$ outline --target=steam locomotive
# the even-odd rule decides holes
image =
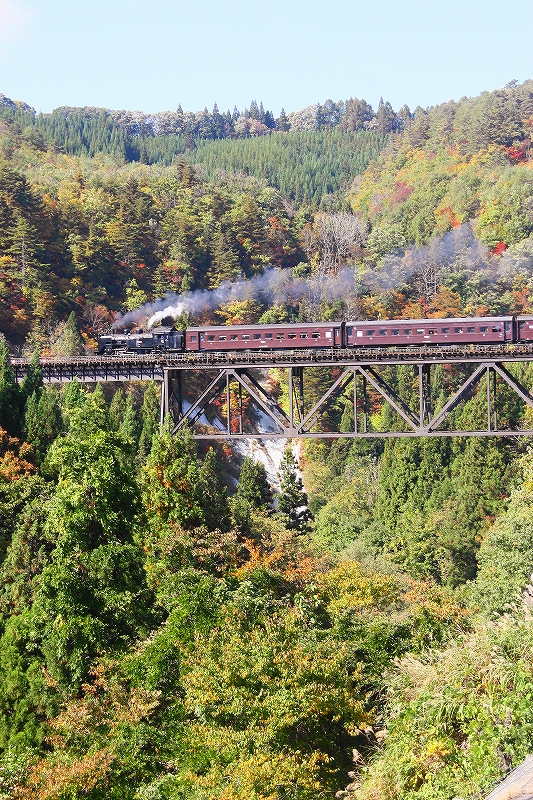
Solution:
[[[533,315],[488,317],[334,322],[223,326],[201,326],[178,330],[174,327],[159,327],[146,331],[115,333],[99,336],[97,350],[98,354],[137,353],[252,351],[275,351],[282,350],[409,346],[435,345],[452,347],[473,344],[524,343],[533,342]]]

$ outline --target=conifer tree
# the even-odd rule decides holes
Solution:
[[[40,394],[33,392],[27,400],[24,418],[24,429],[26,441],[33,447],[39,464],[43,461],[49,448],[62,429],[63,424],[58,392],[54,387],[47,386]]]
[[[120,423],[118,430],[123,439],[136,444],[138,437],[138,425],[137,412],[131,394],[126,399],[123,417]]]
[[[264,509],[269,507],[272,502],[272,490],[268,481],[266,470],[263,464],[255,461],[247,455],[243,460],[239,477],[236,496],[240,500],[245,501],[251,508],[258,509]]]
[[[139,464],[144,464],[152,446],[152,441],[159,428],[159,423],[160,411],[159,400],[155,382],[150,381],[147,386],[144,395],[141,410],[141,431],[139,440],[138,457]]]
[[[10,434],[16,436],[20,433],[20,390],[15,380],[15,376],[10,361],[10,355],[4,338],[0,335],[0,426]]]
[[[215,530],[228,531],[231,525],[231,517],[226,488],[223,482],[220,468],[215,451],[210,446],[201,465],[199,475],[199,481],[201,493],[201,504],[205,526],[211,531]]]
[[[73,356],[83,353],[83,344],[78,329],[77,321],[74,312],[71,312],[64,328],[59,337],[52,347],[55,356]]]
[[[126,400],[122,388],[118,388],[114,394],[109,407],[109,424],[111,429],[118,431],[123,421],[126,407]]]
[[[309,531],[312,515],[307,505],[308,501],[307,495],[304,490],[301,478],[297,476],[296,472],[298,465],[290,447],[287,447],[281,462],[279,474],[280,482],[280,493],[277,499],[277,513],[288,529],[301,533],[305,533]]]
[[[35,392],[38,397],[41,393],[43,388],[43,376],[39,350],[35,349],[33,353],[25,376],[20,387],[21,398],[24,402]]]

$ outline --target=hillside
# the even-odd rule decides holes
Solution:
[[[320,105],[275,118],[260,105],[234,114],[175,112],[160,115],[64,108],[45,116],[0,96],[0,673],[0,799],[30,800],[321,800],[340,796],[355,800],[438,800],[477,796],[533,749],[532,624],[520,597],[533,569],[531,538],[533,465],[528,438],[312,439],[283,454],[276,508],[264,468],[247,457],[240,463],[228,446],[198,447],[187,430],[174,438],[159,422],[158,388],[153,384],[43,386],[39,356],[92,353],[96,336],[120,314],[142,325],[158,299],[195,298],[176,320],[178,324],[432,317],[533,312],[533,80],[472,98],[411,112],[381,103],[376,113],[361,99]],[[453,413],[456,426],[472,431],[486,422],[487,383],[484,377]],[[504,385],[498,385],[500,427],[531,427],[531,414]],[[318,420],[321,432],[352,429],[353,412],[348,389]],[[382,376],[407,405],[420,403],[411,366],[382,369]],[[432,369],[432,392],[437,408],[465,376],[457,364]],[[403,427],[388,405],[371,396],[368,425],[375,432]],[[309,369],[305,396],[310,404],[337,376],[334,367]],[[28,378],[17,387],[9,362],[12,352],[33,356]],[[280,369],[267,377],[281,404],[288,403],[287,378]],[[521,363],[508,368],[532,392],[532,365]]]

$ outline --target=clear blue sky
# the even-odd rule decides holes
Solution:
[[[330,98],[336,100],[358,96],[376,106],[381,95],[397,109],[403,104],[424,106],[500,87],[512,79],[533,78],[533,18],[531,3],[522,0],[506,3],[496,0],[425,0],[320,0],[314,3],[301,0],[33,0],[0,0],[0,92],[13,99],[24,100],[38,110],[49,111],[60,105],[89,105],[147,111],[174,110],[180,102],[184,110],[211,109],[216,100],[221,110],[246,107],[253,98],[278,115],[282,105],[287,112]]]

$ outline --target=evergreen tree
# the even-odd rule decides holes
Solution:
[[[145,389],[141,411],[141,431],[139,440],[138,457],[139,464],[144,464],[149,453],[150,453],[154,436],[159,431],[160,407],[160,403],[155,382],[150,381]]]
[[[226,488],[223,482],[220,469],[215,450],[210,447],[201,465],[199,473],[200,496],[204,522],[209,531],[217,530],[226,531],[231,527],[231,517]]]
[[[24,431],[27,442],[33,447],[38,464],[43,461],[49,448],[63,428],[63,423],[58,391],[53,387],[48,386],[39,394],[34,391],[27,400],[24,418]]]
[[[267,508],[271,505],[273,497],[271,487],[268,481],[266,470],[263,464],[255,461],[247,455],[243,460],[240,472],[236,496],[241,501],[245,501],[252,509],[263,509]]]
[[[78,328],[75,312],[71,312],[66,323],[64,328],[59,337],[52,347],[54,355],[66,357],[77,355],[83,353],[83,343]]]
[[[126,406],[126,400],[122,388],[118,388],[115,392],[109,407],[109,425],[112,430],[118,431],[124,419]]]
[[[15,376],[10,361],[10,355],[4,338],[0,335],[0,427],[12,435],[17,436],[20,432],[20,409],[21,401],[20,390],[15,380]]]
[[[138,440],[139,430],[136,407],[130,394],[126,399],[123,417],[118,429],[119,433],[125,441],[130,441],[136,445]]]
[[[291,448],[287,446],[281,462],[279,474],[280,482],[280,492],[277,499],[277,513],[288,529],[297,531],[299,533],[305,533],[309,531],[312,515],[307,505],[308,501],[307,495],[303,489],[302,479],[296,473],[298,465]]]
[[[43,388],[43,376],[39,350],[35,349],[32,355],[27,371],[20,388],[21,398],[24,402],[35,392],[38,397],[41,393]]]
[[[208,271],[209,288],[217,288],[222,282],[227,281],[232,282],[241,276],[242,272],[239,255],[229,232],[225,231],[219,233],[215,238],[212,253],[212,264]]]

